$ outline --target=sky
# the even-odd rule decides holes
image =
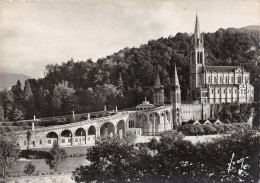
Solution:
[[[198,14],[200,26],[200,30],[204,32],[214,32],[220,28],[227,28],[231,27],[238,28],[250,25],[259,25],[260,21],[260,0],[149,0],[110,0],[60,1],[49,0],[41,1],[0,1],[0,72],[4,72],[24,74],[36,78],[43,77],[46,64],[59,64],[66,62],[72,58],[76,61],[91,58],[94,62],[99,58],[105,57],[126,47],[138,47],[142,44],[146,44],[149,40],[174,35],[179,32],[193,33],[194,29],[196,10]]]

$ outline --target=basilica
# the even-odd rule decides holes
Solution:
[[[188,98],[190,102],[195,101],[202,103],[218,104],[223,103],[250,103],[254,101],[254,89],[250,82],[250,73],[246,71],[243,67],[237,66],[205,66],[205,58],[203,36],[200,32],[199,25],[198,17],[196,15],[195,29],[194,34],[194,38],[193,42],[194,46],[190,53],[190,89],[188,92]]]

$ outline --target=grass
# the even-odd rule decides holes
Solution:
[[[92,148],[89,146],[79,146],[77,147],[73,146],[71,147],[60,147],[61,149],[65,149],[68,155],[78,154],[85,153],[86,153],[89,148]],[[44,151],[49,152],[51,148],[51,147],[49,148],[32,148],[32,150],[39,151]]]
[[[16,166],[15,169],[18,174],[23,174],[24,167],[25,167],[28,162],[32,162],[36,167],[35,173],[38,173],[42,175],[45,174],[53,174],[55,170],[51,170],[49,167],[49,165],[47,165],[45,159],[34,159],[34,160],[27,161],[29,160],[18,161]],[[91,163],[86,159],[85,155],[80,157],[70,157],[62,159],[60,163],[59,161],[57,173],[58,172],[69,172],[75,170],[75,168],[80,166],[81,165],[87,165]]]

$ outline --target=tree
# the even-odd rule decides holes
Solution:
[[[12,113],[12,118],[15,122],[16,121],[24,119],[22,111],[21,111],[16,108]]]
[[[41,115],[44,116],[48,115],[49,109],[48,105],[50,100],[49,99],[49,90],[45,89],[43,89],[42,85],[39,89],[38,94],[39,110]]]
[[[78,168],[73,172],[73,176],[76,182],[124,182],[131,181],[132,176],[136,173],[134,170],[134,162],[139,160],[136,157],[136,152],[133,146],[128,144],[124,139],[114,138],[104,138],[98,141],[97,141],[95,146],[91,147],[88,151],[87,155],[87,159],[92,163],[86,166],[82,166]]]
[[[17,138],[13,131],[8,132],[0,129],[0,134],[1,132],[0,139],[0,180],[3,179],[5,180],[6,178],[10,177],[15,170],[15,168],[16,162],[20,153],[20,149],[18,144],[17,143]]]
[[[9,92],[6,88],[3,92],[3,106],[5,114],[4,115],[6,120],[11,120],[12,118],[12,113],[14,105],[14,101],[12,96],[11,93],[12,92]]]
[[[33,133],[29,130],[28,129],[26,134],[27,142],[27,150],[29,150],[30,143],[32,134]]]
[[[24,173],[30,176],[31,175],[33,175],[35,171],[36,167],[35,165],[34,165],[30,162],[28,162],[25,167],[24,169]]]
[[[4,109],[0,104],[0,121],[4,121]]]
[[[24,102],[27,110],[26,111],[26,115],[27,117],[31,117],[35,110],[34,107],[34,102],[33,95],[30,84],[28,80],[25,81],[24,92]]]
[[[68,107],[69,100],[73,99],[73,95],[75,91],[74,89],[69,87],[68,84],[69,83],[64,81],[56,85],[55,85],[52,96],[51,100],[51,104],[53,112],[53,114],[64,114],[70,111],[67,110],[70,109],[72,108],[69,105]]]
[[[121,74],[121,71],[119,74],[118,82],[117,80],[117,85],[118,95],[123,96],[123,88],[124,86]]]
[[[67,155],[66,151],[64,149],[60,149],[60,148],[57,142],[54,142],[53,147],[49,152],[49,156],[46,157],[46,163],[49,164],[50,168],[55,170],[56,172],[57,170],[58,164],[61,160],[61,159],[66,157]]]
[[[23,97],[22,86],[20,80],[18,80],[16,84],[17,85],[13,85],[11,90],[14,96],[14,102],[18,105],[23,105]]]

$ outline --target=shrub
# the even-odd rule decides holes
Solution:
[[[27,175],[31,175],[35,172],[36,166],[34,165],[30,162],[27,164],[26,165],[24,169],[24,173]]]
[[[204,124],[206,125],[202,125],[202,127],[205,135],[206,134],[216,134],[217,133],[217,129],[211,124]]]
[[[37,159],[44,159],[49,156],[49,152],[44,151],[32,150],[23,150],[20,155],[20,157],[24,158],[29,159],[30,156],[34,156],[36,160]]]
[[[148,147],[152,150],[156,150],[157,148],[158,140],[156,138],[152,138],[150,142],[148,143]]]
[[[212,126],[216,129],[217,133],[224,133],[225,131],[225,130],[222,124],[212,124]]]
[[[222,125],[224,129],[224,132],[228,132],[233,130],[234,128],[232,124],[228,124],[224,123]]]

